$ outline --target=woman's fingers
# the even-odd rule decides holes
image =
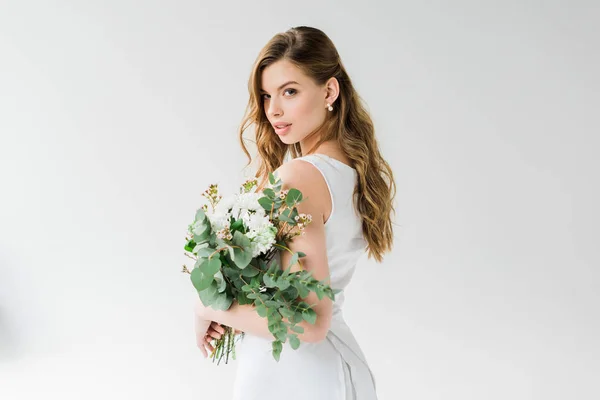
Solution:
[[[222,325],[218,323],[213,321],[210,327],[211,328],[216,331],[222,334],[226,333],[225,332],[225,328]]]
[[[209,329],[207,333],[207,336],[211,337],[215,339],[220,339],[222,335],[218,332],[212,329]]]
[[[208,357],[208,355],[207,351],[204,345],[203,345],[199,346],[199,347],[205,359],[206,358]]]
[[[214,347],[212,345],[209,340],[207,340],[205,346],[208,351],[212,353],[214,351]]]

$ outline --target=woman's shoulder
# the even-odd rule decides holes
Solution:
[[[288,161],[280,166],[276,171],[278,179],[281,179],[284,189],[294,188],[299,190],[302,194],[303,199],[308,200],[312,206],[316,207],[321,215],[328,215],[332,208],[330,197],[329,187],[321,171],[313,164],[302,158],[297,158]]]
[[[286,186],[292,185],[300,190],[300,188],[296,186],[300,186],[309,190],[316,184],[324,180],[322,175],[317,166],[303,158],[295,158],[297,159],[292,159],[284,163],[276,170],[276,174]]]

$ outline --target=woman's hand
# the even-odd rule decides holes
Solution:
[[[196,343],[206,359],[208,356],[208,352],[212,353],[214,351],[214,347],[211,342],[216,339],[220,339],[225,333],[225,326],[215,321],[211,321],[206,319],[207,314],[206,313],[207,308],[199,299],[195,306],[194,312],[195,314],[195,321]],[[234,334],[236,335],[243,332],[234,328]]]
[[[207,351],[209,353],[213,353],[215,349],[211,342],[213,340],[220,339],[225,332],[225,328],[216,322],[212,320],[209,328],[203,340],[203,346],[200,348],[205,358],[208,357]]]

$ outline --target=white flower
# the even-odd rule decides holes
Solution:
[[[270,225],[259,231],[254,230],[250,231],[246,234],[251,240],[251,245],[253,257],[256,257],[261,254],[265,253],[272,248],[276,241],[275,237],[276,237],[277,230],[271,223]]]
[[[258,203],[258,199],[264,196],[260,193],[240,193],[221,199],[215,208],[214,212],[207,214],[214,232],[217,232],[218,237],[230,240],[232,236],[229,231],[231,217],[235,220],[242,220],[247,230],[246,236],[250,239],[252,252],[252,256],[255,257],[270,250],[276,242],[275,238],[277,230],[271,222],[264,208]]]

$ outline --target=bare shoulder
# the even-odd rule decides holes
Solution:
[[[307,203],[306,206],[310,207],[313,212],[317,212],[324,217],[329,215],[331,210],[331,204],[329,190],[325,179],[317,167],[305,160],[294,159],[282,164],[276,171],[277,176],[281,179],[284,188],[295,188],[302,192],[304,198]]]
[[[312,186],[320,180],[324,182],[324,179],[316,166],[304,160],[294,159],[282,164],[276,171],[277,174],[284,183],[298,188],[297,186],[308,187]]]

